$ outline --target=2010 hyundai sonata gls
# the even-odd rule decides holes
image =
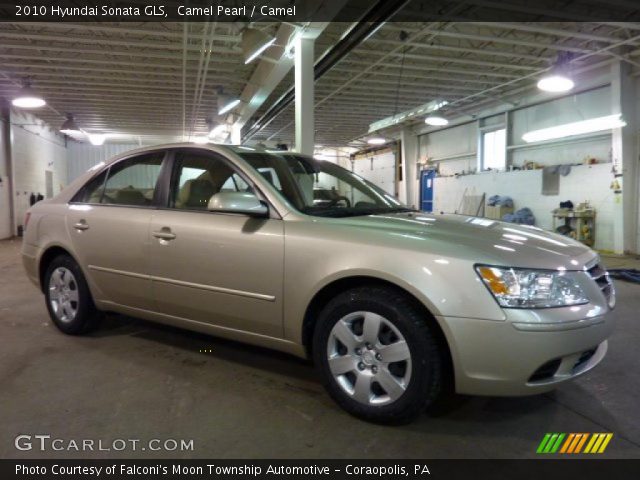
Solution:
[[[578,242],[534,228],[457,215],[429,215],[404,207],[395,198],[338,165],[290,153],[270,153],[245,147],[199,146],[176,144],[132,151],[86,173],[56,197],[30,208],[23,246],[23,262],[30,278],[43,290],[52,320],[64,333],[79,334],[95,327],[102,311],[114,311],[313,358],[331,396],[346,410],[362,418],[384,422],[406,422],[435,400],[449,383],[461,394],[524,395],[546,391],[591,369],[603,359],[613,324],[610,313],[615,301],[613,286],[594,252]]]

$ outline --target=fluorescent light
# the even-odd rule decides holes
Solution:
[[[38,94],[32,89],[29,83],[25,82],[24,86],[20,90],[17,95],[12,101],[12,105],[21,108],[38,108],[46,105],[46,101]]]
[[[537,86],[540,90],[557,93],[570,91],[575,85],[572,79],[562,74],[557,73],[555,74],[550,74],[545,76],[538,81]]]
[[[369,129],[369,133],[372,133],[393,125],[396,125],[407,118],[410,118],[416,116],[420,116],[435,112],[449,103],[445,100],[434,100],[410,110],[379,120],[370,124]]]
[[[448,125],[449,121],[445,118],[439,115],[429,115],[429,116],[425,118],[425,123],[432,126],[443,126]]]
[[[387,143],[387,140],[381,137],[372,137],[367,140],[367,143],[373,145],[381,145]]]
[[[240,104],[240,99],[224,95],[218,96],[218,115],[222,115],[232,110]]]
[[[66,113],[66,119],[60,128],[60,132],[69,135],[75,135],[83,133],[76,123],[74,118],[72,114]]]
[[[543,129],[532,131],[524,134],[522,138],[525,142],[529,143],[555,139],[607,130],[626,126],[626,122],[621,118],[621,114],[614,114],[616,115],[605,116]]]
[[[268,48],[274,43],[276,39],[257,29],[252,28],[248,28],[243,31],[241,41],[241,47],[243,54],[245,64],[248,64],[258,57]]]
[[[88,138],[91,144],[95,146],[100,146],[104,144],[106,137],[105,135],[99,134],[88,134]]]

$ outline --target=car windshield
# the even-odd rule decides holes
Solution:
[[[414,211],[400,203],[396,198],[359,176],[333,163],[284,152],[282,154],[255,152],[237,152],[240,156],[262,175],[291,203],[301,212],[312,216],[342,217]]]

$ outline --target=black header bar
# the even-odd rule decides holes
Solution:
[[[166,0],[130,0],[126,1],[110,0],[60,0],[56,1],[32,0],[18,0],[11,2],[0,0],[0,21],[23,22],[130,22],[153,21],[210,21],[225,22],[248,21],[275,21],[301,23],[312,21],[356,21],[369,9],[372,0]],[[530,0],[412,0],[391,20],[397,22],[568,22],[636,22],[640,21],[640,3],[636,0],[617,0],[610,2],[603,0],[538,0],[534,2]]]
[[[535,459],[521,460],[284,460],[127,460],[112,459],[108,460],[0,460],[0,477],[4,480],[81,480],[162,479],[172,480],[233,479],[340,479],[361,480],[384,479],[449,479],[508,479],[527,480],[577,479],[584,480],[613,478],[620,479],[640,478],[640,460],[599,460],[595,459],[557,460]]]

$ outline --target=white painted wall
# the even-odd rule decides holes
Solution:
[[[67,154],[64,137],[59,134],[43,122],[27,112],[11,111],[11,153],[13,161],[14,201],[15,220],[14,233],[18,226],[23,224],[25,214],[30,205],[29,198],[32,192],[36,194],[40,193],[44,196],[46,192],[46,171],[51,171],[53,175],[53,195],[58,194],[67,183]]]
[[[588,200],[596,209],[596,249],[615,250],[613,230],[614,224],[615,197],[610,187],[613,177],[611,170],[612,134],[608,132],[581,138],[573,138],[545,144],[529,145],[522,140],[522,135],[529,131],[611,114],[611,88],[607,86],[513,111],[508,115],[508,165],[519,167],[530,161],[543,166],[584,163],[585,158],[595,158],[599,164],[592,166],[574,166],[569,176],[560,178],[560,193],[556,196],[542,196],[542,170],[502,172],[467,173],[476,172],[478,163],[477,148],[479,133],[478,120],[420,136],[420,157],[432,159],[431,163],[439,166],[440,177],[436,178],[434,186],[434,211],[454,212],[459,209],[465,187],[469,195],[508,195],[514,199],[516,209],[529,207],[535,215],[537,227],[552,229],[552,218],[551,211],[559,206],[560,201],[570,200],[575,204]],[[451,176],[460,173],[469,174],[457,177]]]
[[[378,153],[372,153],[369,155],[359,156],[354,160],[353,167],[354,172],[390,194],[396,196],[396,190],[395,182],[396,176],[396,156],[394,152],[389,150]]]
[[[509,145],[523,145],[527,143],[521,138],[526,132],[603,116],[611,115],[611,86],[603,87],[556,99],[552,101],[538,104],[525,108],[517,109],[510,113],[510,137],[508,141]]]
[[[567,141],[559,143],[542,145],[532,145],[517,149],[511,153],[511,164],[517,166],[521,167],[528,162],[534,162],[542,166],[565,164],[570,164],[582,162],[587,158],[594,158],[600,163],[606,163],[611,162],[611,132],[595,137],[582,139],[575,141]]]
[[[560,187],[558,196],[541,196],[542,182],[542,170],[537,170],[506,172],[487,172],[479,174],[456,177],[437,177],[434,183],[434,211],[439,212],[453,213],[459,208],[465,188],[468,195],[481,195],[486,192],[487,198],[493,195],[506,195],[513,198],[515,209],[530,207],[536,218],[536,225],[545,229],[552,229],[552,210],[558,207],[561,201],[570,200],[575,204],[588,200],[597,212],[596,220],[595,249],[612,250],[613,246],[612,225],[612,211],[614,203],[614,194],[609,188],[612,177],[610,173],[611,164],[588,165],[574,166],[567,177],[560,176]]]
[[[316,147],[313,157],[317,159],[329,161],[338,165],[348,170],[352,169],[350,158],[351,153],[354,153],[357,149],[348,147],[343,149],[333,148]]]
[[[139,148],[142,145],[136,144],[105,143],[103,146],[95,146],[88,143],[82,143],[70,141],[67,148],[68,164],[68,178],[70,182],[97,164],[127,151]]]

